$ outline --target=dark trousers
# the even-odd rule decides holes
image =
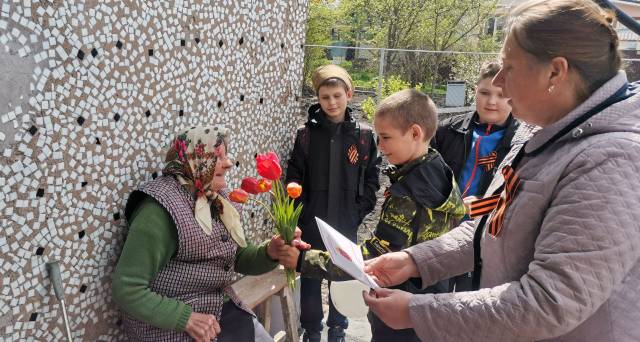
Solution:
[[[401,329],[397,330],[388,326],[374,314],[370,310],[367,316],[371,326],[372,336],[371,342],[416,342],[420,341],[414,329]],[[437,283],[424,289],[421,289],[421,282],[418,278],[414,278],[406,282],[395,287],[397,289],[416,294],[422,294],[429,293],[433,294],[440,293],[448,293],[449,281],[445,280]]]
[[[470,272],[450,278],[450,285],[449,292],[462,292],[471,291],[473,290],[472,285],[472,280],[473,272]]]
[[[322,331],[323,327],[322,321],[323,317],[321,286],[322,280],[310,278],[301,277],[301,312],[300,319],[301,325],[306,331],[315,332]],[[348,324],[348,319],[337,311],[329,296],[329,312],[326,325],[330,328],[337,327],[347,328]]]
[[[370,311],[367,316],[369,321],[371,325],[372,337],[371,342],[416,342],[420,341],[416,333],[412,328],[396,330],[389,327],[383,322],[374,314]]]
[[[223,304],[220,323],[221,332],[218,336],[217,342],[251,341],[254,341],[255,337],[253,318],[249,313],[239,308],[230,300],[229,300]]]

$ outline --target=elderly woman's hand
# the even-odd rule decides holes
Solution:
[[[292,241],[291,245],[286,244],[286,242],[282,239],[280,235],[274,235],[268,245],[267,253],[272,260],[277,261],[282,265],[287,268],[291,269],[295,269],[297,265],[297,261],[300,253],[299,247],[296,243],[296,239]],[[299,240],[298,239],[298,243],[307,244]]]
[[[286,268],[295,270],[297,265],[298,259],[300,254],[300,250],[296,247],[290,246],[292,245],[283,244],[278,247],[278,259],[280,264]]]
[[[278,250],[280,246],[285,244],[284,240],[280,237],[281,236],[277,234],[272,236],[267,246],[267,250],[266,251],[268,255],[272,260],[277,261],[279,260],[278,251]]]
[[[289,246],[279,235],[273,235],[268,245],[267,252],[268,256],[273,260],[277,261],[286,268],[292,269],[296,269],[297,263],[299,257],[300,251],[310,249],[311,245],[301,240],[301,231],[297,226],[296,228],[294,238]]]
[[[277,234],[272,236],[271,240],[268,245],[267,252],[268,255],[271,259],[276,261],[279,260],[279,254],[278,250],[284,245],[286,245],[285,241],[281,237],[281,236]],[[293,241],[292,241],[290,245],[302,251],[310,249],[311,245],[301,240],[301,235],[302,233],[299,227],[296,227]]]
[[[196,342],[209,342],[216,338],[216,336],[220,333],[221,329],[219,324],[214,315],[192,312],[187,322],[185,329],[188,335],[192,337]]]

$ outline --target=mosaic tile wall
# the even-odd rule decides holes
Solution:
[[[285,156],[291,147],[299,104],[296,91],[300,88],[307,0],[184,1],[42,0],[2,0],[0,10],[0,244],[0,340],[64,340],[61,309],[50,287],[44,263],[60,259],[72,332],[77,340],[121,340],[117,314],[110,300],[110,276],[124,239],[125,225],[122,212],[128,193],[141,183],[158,175],[163,148],[178,129],[198,124],[223,123],[234,132],[229,149],[238,162],[228,178],[235,187],[243,175],[254,174],[253,154],[271,149]],[[250,238],[260,240],[270,230],[259,207],[247,207],[243,215]]]

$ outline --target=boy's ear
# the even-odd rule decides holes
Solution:
[[[347,100],[350,101],[353,97],[353,90],[349,89],[346,93]]]
[[[424,137],[424,131],[423,133],[422,127],[416,124],[413,124],[411,127],[412,137],[414,140],[418,140],[422,141],[423,135]]]

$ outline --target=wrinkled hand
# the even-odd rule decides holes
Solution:
[[[296,268],[300,252],[298,248],[291,245],[286,245],[283,240],[282,244],[279,244],[278,251],[278,259],[280,264],[289,269],[295,270]],[[293,240],[292,243],[293,245]]]
[[[387,287],[397,285],[402,283],[413,277],[420,277],[419,272],[413,258],[407,253],[403,251],[399,252],[387,253],[376,258],[365,261],[364,271],[373,277],[377,284],[383,287]]]
[[[185,328],[185,332],[191,336],[196,342],[211,342],[220,333],[221,329],[217,320],[213,315],[192,312],[188,320]]]
[[[268,256],[273,260],[277,260],[282,265],[287,268],[292,269],[296,268],[299,255],[301,250],[307,250],[311,248],[311,245],[301,240],[301,231],[297,226],[296,228],[293,239],[290,245],[286,244],[286,243],[279,234],[273,235],[268,245],[267,252]]]
[[[286,242],[282,239],[280,235],[274,235],[271,240],[268,246],[267,251],[270,258],[277,261],[286,268],[295,269],[297,265],[297,261],[300,253],[300,250],[296,247],[292,246],[296,240],[293,240],[291,245],[286,244]]]
[[[393,329],[402,329],[413,328],[409,312],[409,303],[412,297],[411,293],[399,290],[382,288],[369,292],[363,291],[363,297],[365,302],[369,307],[372,312],[386,324]]]
[[[282,244],[284,244],[284,240],[277,234],[272,236],[267,246],[267,250],[266,251],[268,255],[272,260],[277,261],[279,260],[278,251],[278,247]]]

